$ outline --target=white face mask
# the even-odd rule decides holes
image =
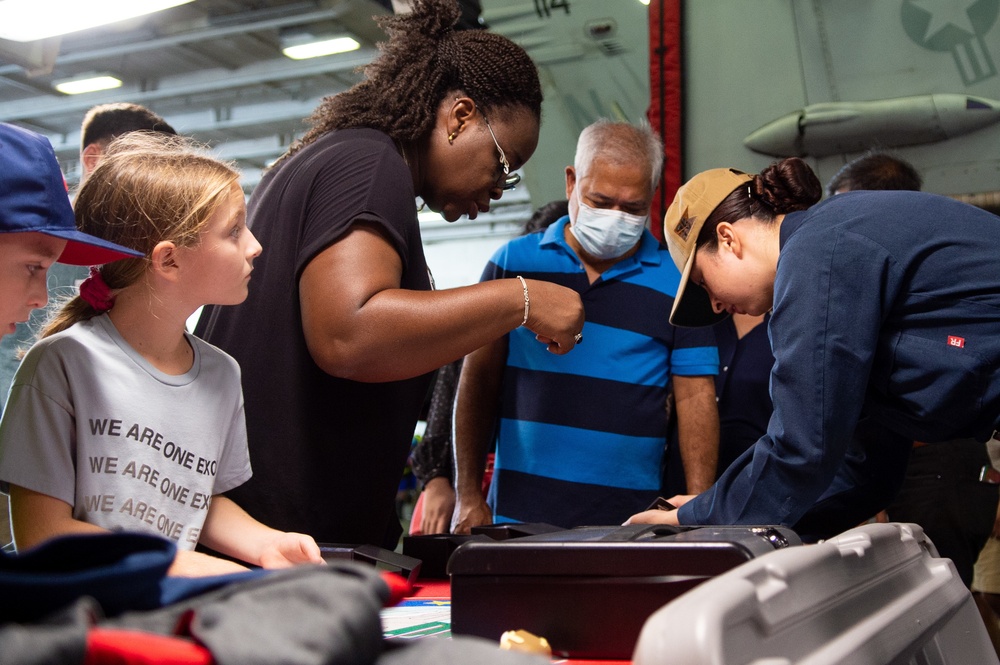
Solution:
[[[575,220],[572,221],[571,230],[585,252],[593,257],[604,260],[620,257],[637,244],[647,223],[648,215],[640,216],[616,210],[592,208],[577,198],[579,205]]]

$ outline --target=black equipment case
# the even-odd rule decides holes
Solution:
[[[471,535],[439,534],[404,536],[402,543],[402,554],[421,560],[420,579],[447,579],[447,563],[453,553],[460,545],[473,540],[505,540],[563,530],[556,526],[540,523],[513,523],[509,524],[483,525],[472,527]]]
[[[795,532],[776,526],[687,527],[633,525],[608,527],[583,527],[503,541],[471,541],[458,546],[448,563],[452,598],[452,633],[478,636],[497,641],[505,631],[523,629],[547,639],[556,655],[575,658],[629,659],[645,619],[666,603],[700,583],[756,557],[777,549],[802,544]]]

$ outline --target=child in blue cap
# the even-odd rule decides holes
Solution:
[[[73,265],[98,265],[129,257],[141,256],[141,253],[79,231],[76,226],[65,183],[53,149],[47,138],[28,130],[0,122],[0,336],[14,332],[16,323],[27,320],[32,309],[43,307],[47,301],[46,276],[49,267],[56,261]]]

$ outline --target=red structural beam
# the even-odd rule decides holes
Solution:
[[[655,195],[650,215],[652,232],[662,241],[662,219],[675,193],[682,183],[683,173],[682,157],[683,153],[682,93],[681,76],[681,0],[651,0],[649,6],[650,105],[648,112],[649,121],[663,139],[665,151],[664,170],[660,185]]]

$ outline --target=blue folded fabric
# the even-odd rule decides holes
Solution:
[[[262,570],[205,578],[170,578],[166,574],[177,552],[174,542],[156,536],[134,533],[110,533],[106,534],[62,536],[18,554],[0,553],[0,623],[35,621],[70,604],[81,597],[88,596],[97,600],[105,615],[111,617],[127,611],[152,609],[238,581],[255,578],[267,572]]]

